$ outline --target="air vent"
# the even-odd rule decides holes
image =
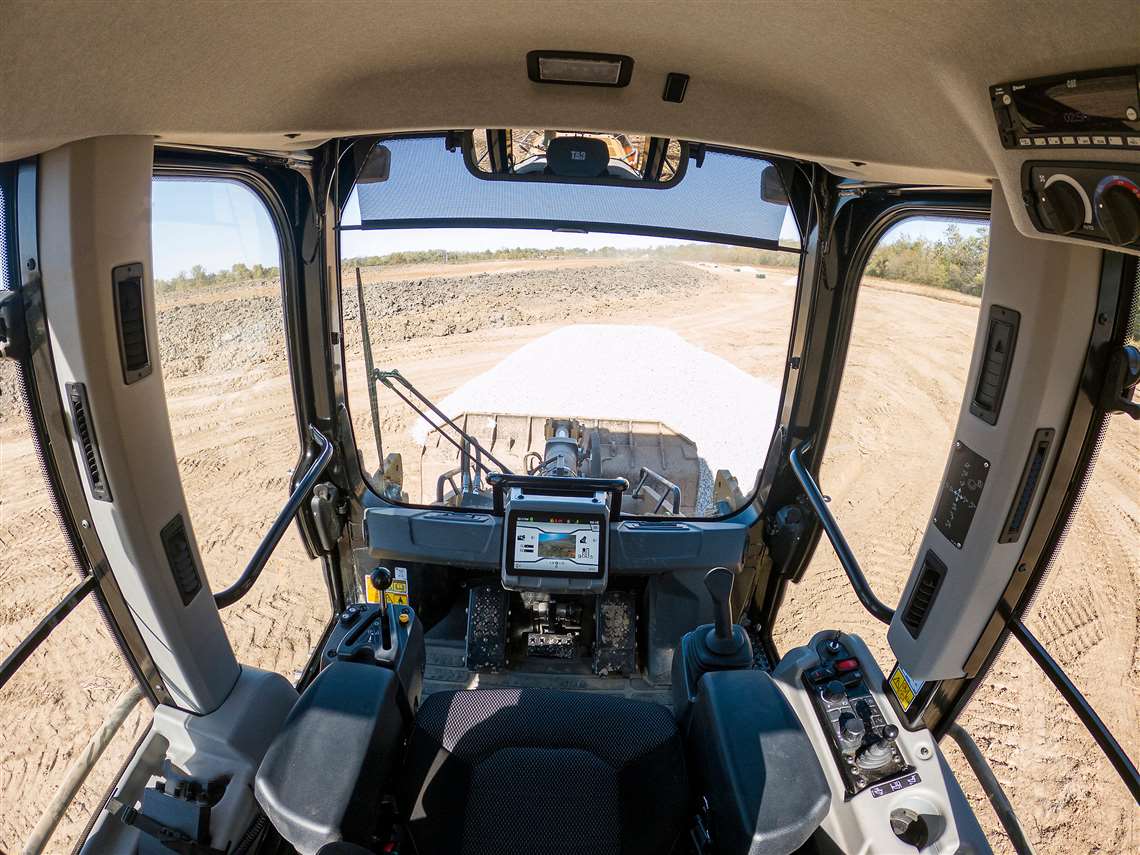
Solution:
[[[112,498],[102,461],[85,386],[81,383],[66,383],[65,388],[71,412],[73,432],[79,447],[81,465],[86,473],[92,498],[96,500],[110,502]]]
[[[152,371],[146,332],[146,319],[144,303],[143,268],[142,263],[133,263],[113,268],[113,282],[117,327],[124,382],[129,385],[149,375]]]
[[[161,529],[160,535],[171,572],[184,606],[188,605],[202,587],[201,579],[189,541],[181,514],[177,515]]]
[[[929,613],[946,573],[946,566],[930,549],[926,554],[918,579],[913,589],[901,619],[903,624],[914,639],[917,637]]]
[[[1014,501],[1009,510],[1004,527],[997,542],[1001,543],[1017,542],[1021,534],[1037,487],[1040,482],[1055,432],[1052,428],[1043,428],[1036,431],[1029,456],[1024,467]]]

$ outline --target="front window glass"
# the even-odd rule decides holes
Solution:
[[[485,477],[492,471],[627,478],[631,486],[622,507],[626,513],[715,517],[741,507],[753,489],[775,425],[796,287],[798,256],[793,253],[618,235],[570,235],[528,231],[460,229],[344,233],[342,242],[347,379],[357,442],[375,490],[393,501],[481,508],[491,504]],[[362,321],[371,345],[367,360]]]
[[[349,396],[358,447],[373,489],[390,500],[420,505],[486,509],[493,502],[487,476],[497,473],[628,479],[623,513],[711,518],[738,510],[753,492],[775,426],[798,276],[798,237],[786,204],[760,185],[769,161],[739,153],[710,150],[669,188],[480,179],[448,136],[388,139],[377,150],[383,166],[367,170],[347,206],[341,225],[342,284]],[[523,141],[534,158],[563,132],[475,131],[484,161],[491,161],[488,145],[515,158]],[[635,135],[591,134],[611,147],[610,158],[640,169],[649,140]],[[720,234],[735,245],[692,238]],[[652,143],[666,159],[669,141]]]

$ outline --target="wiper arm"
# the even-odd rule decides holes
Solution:
[[[380,469],[384,470],[384,455],[378,398],[373,378],[375,371],[373,360],[360,267],[356,266],[356,284],[358,296],[358,308],[366,373],[369,379],[368,386],[369,403],[372,417],[372,425]]]
[[[421,392],[396,369],[386,370],[373,369],[370,375],[374,382],[380,382],[393,392],[446,440],[458,449],[465,459],[470,458],[470,450],[474,448],[475,454],[472,460],[476,473],[481,472],[491,475],[494,471],[483,462],[483,457],[492,462],[502,473],[513,474],[510,469],[499,460],[474,437],[468,433]],[[458,439],[444,430],[443,425],[447,426],[458,435]],[[440,425],[429,416],[428,411],[444,423]],[[402,389],[407,391],[412,397],[405,393]]]

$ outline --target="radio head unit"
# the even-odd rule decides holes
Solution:
[[[1140,150],[1140,68],[1130,66],[1118,68],[1081,72],[996,85],[990,88],[990,96],[1003,146],[1008,149],[1072,147]]]
[[[577,494],[556,494],[548,490],[528,490],[523,487],[510,487],[506,497],[501,579],[504,589],[556,593],[599,593],[605,590],[608,579],[608,533],[610,514],[607,493],[602,491]]]

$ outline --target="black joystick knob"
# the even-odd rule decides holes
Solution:
[[[841,703],[847,699],[846,689],[843,683],[837,680],[830,680],[821,690],[821,694],[824,700],[830,703]]]
[[[383,591],[389,588],[393,581],[393,574],[387,567],[381,566],[377,566],[372,572],[370,576],[370,580],[373,586],[379,591]]]
[[[714,616],[714,627],[708,634],[706,641],[709,648],[717,654],[734,654],[741,646],[742,639],[734,632],[730,600],[735,576],[730,569],[718,567],[708,571],[703,580],[712,600]]]

